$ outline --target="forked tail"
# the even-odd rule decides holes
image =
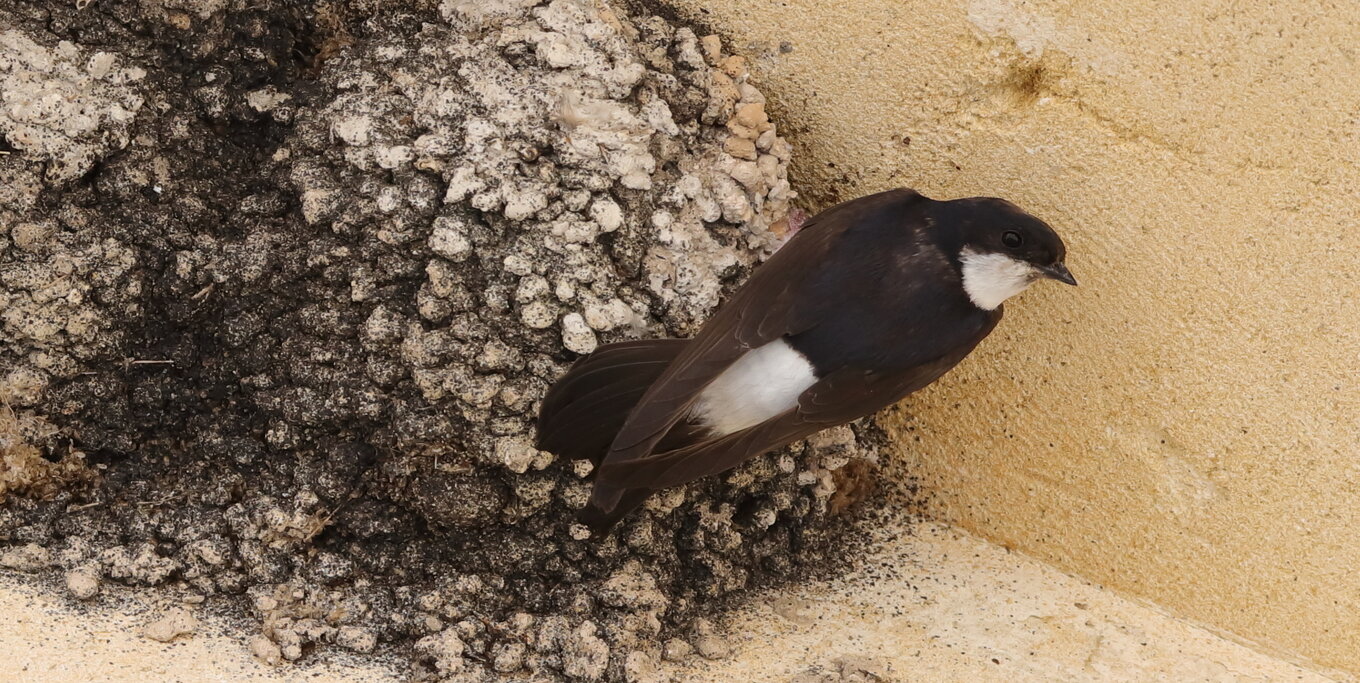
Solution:
[[[689,339],[654,339],[623,342],[603,346],[577,361],[565,375],[549,390],[540,408],[537,426],[537,447],[567,458],[589,460],[598,467],[633,408],[645,392],[679,354]],[[652,491],[645,489],[617,489],[596,484],[589,504],[579,514],[579,519],[601,535],[629,511],[641,504]]]

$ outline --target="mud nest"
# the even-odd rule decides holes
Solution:
[[[603,541],[582,539],[570,520],[589,494],[582,470],[531,447],[536,402],[573,359],[604,342],[644,336],[688,336],[787,231],[789,146],[775,131],[741,58],[724,54],[719,41],[655,16],[630,16],[597,0],[286,1],[200,0],[99,0],[93,4],[0,0],[0,361],[0,537],[6,545],[0,565],[62,577],[76,598],[92,598],[102,582],[188,588],[214,602],[244,605],[260,624],[253,648],[265,660],[297,660],[319,647],[407,652],[418,678],[526,673],[545,680],[649,680],[662,657],[719,656],[724,648],[701,618],[741,591],[826,564],[839,550],[837,514],[862,495],[877,436],[843,427],[719,477],[665,493]]]

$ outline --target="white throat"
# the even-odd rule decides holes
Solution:
[[[1009,298],[1023,291],[1038,278],[1039,273],[1032,265],[999,253],[981,253],[965,247],[960,255],[963,286],[971,301],[982,310],[993,310]]]

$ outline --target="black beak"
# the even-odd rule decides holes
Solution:
[[[1067,268],[1064,263],[1059,262],[1050,266],[1038,268],[1045,277],[1056,280],[1063,283],[1074,286],[1078,284],[1076,280]]]

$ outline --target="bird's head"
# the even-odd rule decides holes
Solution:
[[[1063,241],[1049,225],[1007,201],[994,198],[979,197],[940,202],[936,206],[936,225],[948,225],[952,228],[945,237],[944,247],[956,258],[965,291],[974,304],[986,310],[994,309],[1007,299],[1021,292],[1038,279],[1047,278],[1071,285],[1078,284],[1064,263],[1066,251]]]

